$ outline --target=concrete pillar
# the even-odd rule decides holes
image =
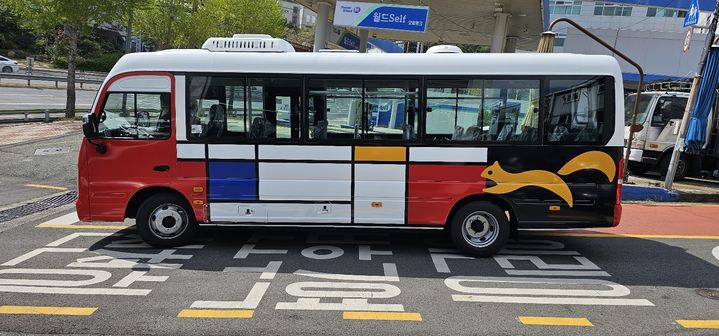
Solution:
[[[367,51],[367,46],[369,35],[369,31],[366,29],[359,29],[359,35],[360,41],[359,52],[362,53],[366,53]]]
[[[507,36],[508,21],[511,16],[511,13],[500,12],[494,13],[495,19],[495,24],[492,39],[490,51],[492,53],[500,53],[504,51],[504,47]]]
[[[516,50],[517,38],[516,36],[508,36],[506,39],[504,48],[504,52],[507,53],[515,53]]]
[[[329,28],[329,15],[331,4],[327,2],[318,2],[317,20],[315,30],[314,40],[313,47],[313,52],[317,52],[321,49],[325,49],[326,45]]]

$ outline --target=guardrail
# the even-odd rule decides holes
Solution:
[[[19,74],[15,73],[0,73],[0,79],[6,78],[9,79],[26,80],[29,88],[31,81],[44,81],[55,82],[55,86],[58,87],[58,82],[68,82],[66,77],[53,76],[41,75]],[[98,85],[103,83],[103,79],[93,79],[77,78],[76,76],[75,82],[80,84],[80,88],[83,88],[83,84],[98,84]]]

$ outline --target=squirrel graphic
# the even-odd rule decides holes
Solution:
[[[495,182],[496,186],[485,187],[484,192],[495,194],[505,194],[527,186],[534,186],[546,189],[557,195],[561,198],[568,204],[570,208],[573,207],[573,198],[570,190],[566,183],[560,176],[565,176],[581,170],[592,169],[598,170],[605,174],[610,183],[614,180],[616,169],[614,161],[608,154],[598,151],[589,151],[575,157],[566,163],[556,174],[552,172],[544,170],[533,170],[517,173],[510,173],[503,169],[497,161],[483,170],[481,177]]]

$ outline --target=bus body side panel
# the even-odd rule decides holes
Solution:
[[[197,220],[202,220],[205,195],[206,166],[204,162],[178,162],[175,137],[177,132],[176,128],[172,126],[169,138],[148,140],[101,138],[92,141],[107,146],[106,153],[99,153],[94,147],[83,144],[85,150],[78,160],[86,162],[83,170],[83,163],[79,161],[79,199],[77,205],[79,217],[84,220],[107,221],[124,221],[127,207],[132,197],[142,190],[160,187],[180,192],[192,204]],[[118,75],[108,80],[103,87],[95,106],[95,113],[99,115],[110,88],[115,81],[134,76],[141,76],[144,81],[154,78],[170,77],[169,91],[171,100],[170,109],[170,123],[174,126],[176,122],[176,109],[184,109],[184,104],[178,105],[175,95],[175,79],[172,74],[165,72],[132,72]],[[131,85],[121,85],[112,92],[142,92],[142,88],[136,88]],[[82,203],[86,199],[91,202],[91,206],[87,206]]]
[[[509,146],[490,147],[490,164],[482,175],[488,179],[484,192],[504,196],[515,210],[519,228],[560,228],[583,227],[603,227],[612,226],[615,206],[617,182],[620,177],[618,173],[621,148],[616,147],[566,146]]]

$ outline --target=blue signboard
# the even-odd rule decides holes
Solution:
[[[347,26],[363,28],[396,30],[418,32],[425,32],[427,28],[429,8],[425,6],[414,6],[383,4],[342,1],[337,1],[335,8],[334,19],[334,25],[341,26]]]
[[[698,23],[699,19],[699,5],[698,0],[693,0],[684,20],[683,26],[686,27],[690,26],[695,25]]]

